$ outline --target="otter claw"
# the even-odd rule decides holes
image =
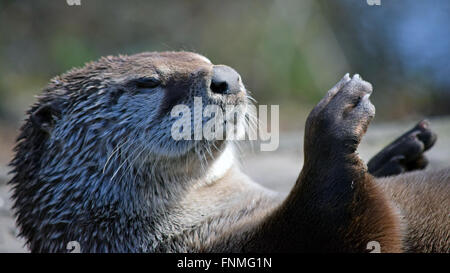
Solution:
[[[343,144],[339,146],[350,148],[349,151],[354,152],[366,130],[375,113],[375,108],[372,104],[369,99],[373,89],[371,84],[365,81],[357,74],[354,75],[350,78],[347,73],[327,94],[312,111],[308,118],[306,126],[306,136],[311,139],[323,139],[323,143],[332,143],[337,141]],[[315,132],[329,132],[326,134],[315,135]]]

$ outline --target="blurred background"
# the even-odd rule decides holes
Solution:
[[[14,239],[15,230],[9,207],[7,180],[13,144],[26,110],[51,78],[71,68],[105,55],[130,54],[147,51],[188,50],[203,54],[217,64],[222,63],[232,66],[241,74],[247,87],[260,104],[280,104],[281,143],[278,151],[261,155],[251,154],[243,165],[253,177],[265,185],[281,191],[287,191],[301,168],[301,132],[305,117],[326,91],[347,72],[358,73],[375,86],[372,101],[377,108],[377,116],[361,148],[361,156],[368,158],[393,138],[424,117],[430,118],[440,138],[429,157],[436,167],[449,161],[450,111],[450,0],[381,0],[381,6],[369,6],[365,0],[289,0],[229,1],[211,0],[169,1],[165,0],[139,1],[81,0],[81,5],[68,5],[66,1],[26,1],[0,0],[0,232],[0,251],[22,251],[21,244]],[[289,182],[275,184],[281,180]]]

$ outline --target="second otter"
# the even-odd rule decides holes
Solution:
[[[374,108],[368,99],[373,87],[358,76],[344,76],[327,94],[312,111],[306,123],[304,150],[305,163],[295,186],[285,199],[251,181],[235,164],[233,142],[225,140],[174,141],[171,136],[171,126],[175,120],[169,112],[177,104],[192,106],[194,97],[201,97],[205,103],[223,106],[250,103],[237,71],[225,66],[216,66],[202,56],[187,52],[167,52],[162,53],[145,53],[129,56],[107,57],[53,79],[37,102],[28,112],[29,116],[21,130],[14,160],[13,196],[18,226],[30,249],[35,252],[65,252],[68,241],[79,241],[82,252],[287,252],[291,251],[332,252],[366,252],[369,241],[379,242],[382,252],[421,251],[449,252],[450,246],[449,204],[450,196],[450,169],[432,173],[421,172],[381,179],[374,178],[357,155],[356,149],[374,114]],[[423,123],[407,139],[396,142],[372,161],[371,172],[375,174],[394,174],[408,169],[404,166],[422,166],[423,151],[434,143],[435,137]],[[245,112],[240,115],[240,123],[245,121]],[[408,160],[398,160],[399,154]]]

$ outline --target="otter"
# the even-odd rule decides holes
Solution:
[[[436,137],[424,120],[380,152],[366,165],[357,155],[357,148],[376,111],[369,99],[373,87],[358,75],[351,77],[347,74],[332,88],[310,113],[306,123],[304,143],[304,165],[295,185],[286,198],[255,183],[239,169],[235,159],[235,142],[227,139],[173,140],[170,129],[176,118],[170,115],[171,109],[180,104],[193,107],[194,97],[200,97],[205,105],[209,103],[223,108],[227,105],[250,104],[251,100],[239,74],[231,67],[213,64],[200,54],[186,52],[152,52],[126,56],[106,57],[53,78],[30,110],[18,138],[13,160],[12,195],[17,225],[31,252],[65,252],[69,242],[78,241],[82,252],[369,252],[368,246],[371,241],[379,244],[381,252],[450,252],[450,168],[439,171],[421,171],[428,163],[423,153],[434,144]],[[244,107],[237,122],[246,122]]]

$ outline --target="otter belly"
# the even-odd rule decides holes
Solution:
[[[443,170],[425,171],[421,171],[390,177],[383,178],[377,180],[400,211],[404,226],[404,240],[406,251],[415,252],[450,252],[450,169],[441,169]]]

